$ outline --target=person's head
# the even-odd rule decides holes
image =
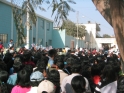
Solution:
[[[64,63],[62,62],[57,62],[56,64],[56,68],[59,69],[63,69],[64,67]]]
[[[83,76],[77,76],[73,77],[73,78],[71,82],[72,87],[76,93],[81,93],[85,92],[86,88],[85,90],[86,83],[85,80]]]
[[[18,62],[22,63],[22,60],[20,56],[15,56],[14,61],[14,63]]]
[[[14,52],[14,47],[12,45],[9,49],[9,53],[13,54],[15,51]]]
[[[59,93],[60,91],[60,75],[58,71],[56,70],[51,70],[48,74],[47,80],[51,81],[56,87],[56,92],[54,93]]]
[[[38,60],[36,66],[40,68],[46,68],[48,63],[48,59],[45,57],[43,58]]]
[[[91,68],[91,75],[93,76],[102,74],[101,73],[101,69],[99,65],[98,64],[94,64]]]
[[[77,62],[75,63],[71,66],[71,69],[72,73],[80,73],[81,69],[81,64]]]
[[[24,70],[25,68],[28,72],[29,73],[31,74],[33,71],[33,67],[30,65],[25,65]]]
[[[15,57],[13,66],[14,70],[15,74],[16,73],[21,70],[22,66],[22,62],[20,58],[21,57]]]
[[[27,72],[29,71],[23,68],[22,70],[18,72],[17,77],[17,85],[20,85],[22,87],[30,87],[31,86],[30,83],[30,72]]]
[[[10,38],[10,42],[13,42],[12,38],[11,40]]]
[[[72,66],[75,62],[75,59],[71,57],[66,60],[68,66]]]
[[[113,65],[106,65],[103,70],[102,73],[103,78],[107,79],[105,80],[109,80],[113,81],[117,79],[117,75],[115,71],[112,66]]]
[[[31,86],[33,86],[31,87],[38,86],[40,82],[44,79],[44,77],[42,73],[38,71],[36,71],[34,72],[30,75]]]
[[[25,50],[23,54],[23,57],[25,62],[30,60],[31,56],[31,52],[29,50]]]
[[[50,51],[49,49],[48,55],[53,58],[57,55],[57,51],[55,49],[51,49]]]
[[[0,71],[0,83],[3,83],[1,82],[6,83],[7,82],[9,74],[8,76],[8,72],[3,70],[4,71]]]
[[[0,93],[10,93],[10,91],[8,90],[6,82],[7,82],[8,78],[8,73],[5,71],[0,71]]]
[[[7,70],[7,66],[6,63],[2,62],[0,62],[0,71],[3,70],[7,71],[5,70]]]
[[[19,70],[20,72],[21,66],[22,68],[22,63],[20,62],[15,62],[13,65],[14,71],[16,74]]]
[[[46,80],[42,81],[39,85],[37,89],[37,93],[55,93],[56,89],[55,85],[50,81],[49,80]],[[58,91],[58,93],[59,93],[59,92]]]
[[[49,63],[46,61],[42,59],[41,59],[39,60],[38,61],[36,65],[37,69],[36,67],[35,71],[39,71],[44,74],[43,75],[45,78],[47,75],[46,70],[46,66],[47,66],[46,62]]]

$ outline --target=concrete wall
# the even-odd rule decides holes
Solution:
[[[53,38],[52,36],[53,43],[52,44],[53,48],[65,48],[63,47],[68,46],[70,49],[71,45],[71,41],[74,41],[74,47],[76,47],[77,39],[73,37],[66,34],[66,30],[62,30],[62,31],[58,29],[54,29],[53,32]],[[84,45],[84,41],[82,40],[78,40],[78,47],[83,47]]]
[[[53,31],[52,38],[52,44],[53,48],[64,48],[65,46],[65,30],[61,31],[58,31],[58,29],[54,29]]]
[[[110,46],[114,46],[115,44],[116,48],[118,48],[117,43],[115,38],[96,38],[97,45],[97,49],[101,48],[102,47],[102,43],[106,43],[107,44],[108,43],[112,45]]]

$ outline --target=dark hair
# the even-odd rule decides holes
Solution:
[[[85,88],[86,83],[84,77],[82,76],[77,76],[73,77],[73,78],[71,82],[71,84],[73,88],[76,93],[81,93],[85,92],[86,89]]]
[[[30,65],[25,65],[24,70],[25,68],[28,72],[29,73],[31,74],[33,71],[33,67]]]
[[[56,70],[51,70],[48,74],[47,80],[51,81],[56,87],[56,92],[54,93],[59,93],[60,91],[60,75],[58,71]]]
[[[40,68],[46,68],[48,63],[48,62],[47,58],[43,58],[45,59],[39,59],[37,62],[36,66]]]
[[[76,62],[76,63],[73,64],[71,68],[72,73],[80,73],[81,69],[81,64]]]
[[[110,81],[115,81],[117,78],[116,74],[112,66],[110,65],[106,65],[103,70],[102,74],[103,78],[105,78]]]
[[[99,65],[98,64],[94,64],[91,68],[91,74],[92,76],[99,75],[101,74],[101,70]]]
[[[13,64],[14,71],[15,73],[19,72],[22,66],[22,63],[21,62],[17,62]]]
[[[57,65],[59,69],[63,69],[64,67],[64,63],[62,62],[57,62],[56,65]]]
[[[8,78],[8,72],[4,71],[0,71],[0,93],[9,93],[9,91],[6,83]]]
[[[29,50],[25,50],[23,54],[24,60],[24,62],[29,61],[31,57],[31,52]]]
[[[4,70],[7,71],[7,66],[4,62],[0,62],[0,70]]]
[[[29,70],[23,69],[22,70],[18,72],[17,77],[17,85],[20,85],[22,87],[30,87],[31,86],[30,83],[30,72],[27,71]]]
[[[7,71],[0,71],[0,81],[6,83],[8,79],[8,75],[9,76]]]
[[[117,93],[124,93],[124,75],[121,75],[118,80],[117,85]]]
[[[34,71],[40,71],[42,74],[45,70],[46,72],[46,67],[45,63],[39,63],[37,67]]]
[[[73,65],[75,63],[75,59],[71,57],[66,60],[66,61],[68,65]]]
[[[41,93],[49,93],[45,91],[44,91]]]
[[[50,49],[52,50],[49,50],[48,55],[51,57],[55,56],[57,53],[58,52],[54,49]]]
[[[57,55],[54,59],[54,64],[56,64],[58,62],[63,62],[64,64],[64,55]]]
[[[31,81],[31,86],[34,87],[39,85],[41,81]]]
[[[16,56],[14,59],[14,63],[19,62],[21,62],[22,64],[22,60],[20,56]]]

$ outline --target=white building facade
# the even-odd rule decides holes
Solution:
[[[104,45],[108,45],[109,47],[116,46],[117,49],[117,45],[116,40],[115,38],[104,38],[100,37],[102,38],[98,38],[95,36],[99,34],[98,33],[100,30],[99,24],[93,23],[88,22],[87,24],[81,24],[79,25],[84,25],[86,27],[86,31],[85,40],[84,39],[85,45],[84,44],[85,48],[89,48],[87,49],[92,48],[96,48],[97,50],[101,49]]]

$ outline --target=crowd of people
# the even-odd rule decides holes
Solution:
[[[122,60],[119,52],[115,54],[114,51],[109,52],[109,50],[107,53],[103,51],[96,51],[96,49],[92,49],[88,50],[81,48],[83,49],[70,49],[66,50],[65,48],[53,49],[48,50],[40,48],[38,49],[34,46],[30,49],[26,49],[25,47],[21,47],[17,52],[14,48],[14,46],[11,40],[11,42],[7,51],[4,55],[2,52],[4,47],[0,48],[0,93],[124,93],[124,77],[122,72],[121,63]],[[1,45],[1,40],[0,43]]]

